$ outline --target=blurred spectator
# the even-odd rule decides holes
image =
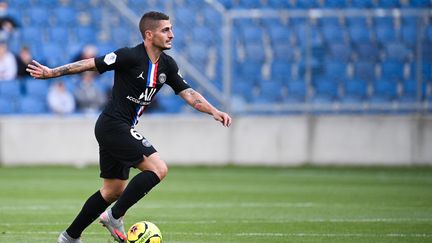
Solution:
[[[17,74],[17,64],[14,54],[9,51],[6,39],[2,38],[0,38],[0,81],[12,80],[16,78]]]
[[[48,106],[53,113],[60,114],[68,114],[74,112],[75,108],[75,101],[73,96],[66,88],[63,82],[61,81],[57,81],[55,82],[54,82],[49,91],[47,97]]]
[[[5,2],[0,2],[0,38],[5,38],[3,39],[9,40],[14,32],[15,28],[17,28],[18,27],[18,23],[13,17],[8,14],[8,4]]]
[[[74,62],[77,61],[90,58],[96,57],[96,56],[98,52],[97,47],[93,45],[89,44],[84,46],[80,53],[75,56],[72,61]]]
[[[28,64],[31,63],[32,59],[32,55],[30,50],[28,47],[24,46],[20,49],[20,51],[16,57],[17,67],[18,73],[17,71],[17,76],[20,78],[30,77],[30,75],[26,70]]]
[[[88,71],[83,73],[79,86],[74,92],[78,107],[79,111],[86,113],[95,113],[101,111],[107,100],[106,94],[96,85],[95,80],[96,73]]]

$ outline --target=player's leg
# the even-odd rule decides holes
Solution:
[[[87,199],[81,210],[72,223],[66,230],[67,235],[74,239],[78,239],[81,235],[85,228],[86,228],[105,211],[107,207],[119,197],[122,193],[127,184],[127,180],[113,179],[104,179],[102,188],[95,193]]]
[[[113,217],[118,219],[123,216],[130,207],[131,207],[143,197],[166,176],[168,171],[168,168],[166,164],[160,157],[159,153],[155,152],[147,157],[137,165],[135,167],[142,171],[131,180],[126,188],[123,193],[111,209]]]

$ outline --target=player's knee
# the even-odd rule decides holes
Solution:
[[[102,187],[100,191],[102,196],[107,202],[111,203],[115,201],[120,197],[124,190],[124,187],[110,188],[106,187]]]
[[[168,168],[167,164],[163,161],[162,161],[158,163],[155,169],[156,169],[155,173],[156,173],[160,180],[163,180],[166,176],[168,172]]]

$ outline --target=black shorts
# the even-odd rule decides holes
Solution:
[[[140,134],[133,129],[126,123],[106,115],[101,114],[96,122],[95,131],[96,138],[99,144],[100,166],[100,177],[108,179],[118,179],[127,180],[129,176],[130,167],[134,167],[142,161],[145,155],[146,157],[156,152],[156,149]]]

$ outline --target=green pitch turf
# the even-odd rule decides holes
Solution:
[[[249,242],[428,242],[432,242],[432,168],[319,168],[315,167],[295,168],[196,167],[173,167],[165,180],[127,213],[125,221],[127,228],[136,221],[147,220],[154,222],[161,228],[165,242]],[[99,188],[98,169],[94,167],[81,169],[65,167],[30,167],[0,168],[0,242],[55,242],[59,232],[65,229],[80,209],[85,199]],[[107,232],[98,223],[94,223],[82,234],[85,243],[113,242]]]

